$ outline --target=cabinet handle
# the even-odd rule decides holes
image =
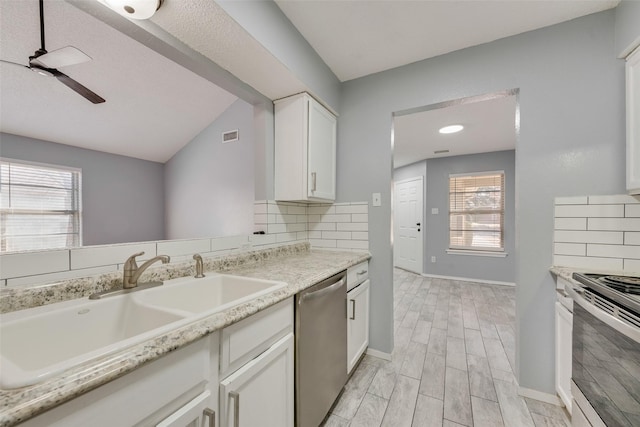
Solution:
[[[240,406],[239,397],[239,393],[234,391],[230,391],[229,393],[229,397],[234,399],[234,427],[239,427],[239,404]]]
[[[317,179],[316,181],[317,176],[316,172],[312,172],[311,174],[312,178],[312,192],[315,192],[317,187],[316,184]]]
[[[355,309],[356,301],[353,299],[351,299],[352,309],[352,317],[351,315],[350,320],[355,320]]]
[[[366,270],[362,270],[362,271],[357,272],[357,275],[363,275],[367,273],[367,272]]]
[[[215,411],[209,408],[205,408],[203,411],[204,416],[208,417],[209,421],[208,426],[211,427],[215,427]]]

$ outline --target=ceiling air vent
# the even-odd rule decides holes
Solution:
[[[236,128],[236,130],[224,132],[222,134],[222,143],[228,143],[238,141],[239,137],[239,132]]]

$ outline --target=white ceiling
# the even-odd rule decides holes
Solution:
[[[58,0],[46,0],[45,5],[46,46],[48,52],[71,44],[94,59],[85,63],[59,69],[107,100],[95,106],[53,78],[41,76],[24,68],[0,63],[0,129],[4,132],[154,161],[165,162],[226,110],[238,98],[140,44],[66,2]],[[37,0],[0,0],[0,59],[26,64],[40,44]]]
[[[466,1],[454,0],[423,1],[389,0],[275,0],[280,8],[342,82],[461,49],[547,26],[615,7],[620,0],[511,0],[507,1],[485,0]]]
[[[394,117],[394,168],[404,166],[425,159],[515,149],[516,137],[516,95],[511,95],[469,103],[462,103]],[[453,124],[460,124],[464,126],[463,131],[453,134],[439,134],[439,128]],[[450,150],[446,153],[435,154],[440,150]]]

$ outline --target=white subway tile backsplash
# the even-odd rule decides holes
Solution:
[[[211,251],[234,249],[240,248],[244,245],[249,244],[249,236],[245,235],[241,235],[239,236],[234,236],[215,238],[211,238]]]
[[[351,221],[354,222],[361,222],[368,223],[368,214],[352,214],[351,217]]]
[[[168,254],[173,262],[191,261],[193,253],[200,253],[203,257],[220,256],[253,248],[263,248],[301,241],[308,241],[315,247],[338,249],[368,249],[368,202],[308,205],[304,203],[267,201],[262,200],[254,202],[254,231],[261,231],[267,234],[222,237],[209,239],[190,239],[101,246],[20,254],[9,254],[0,256],[0,285],[23,286],[97,274],[120,269],[125,260],[134,253],[144,251],[145,255],[138,258],[142,262],[159,254]]]
[[[323,231],[322,234],[322,238],[325,239],[346,240],[350,240],[351,238],[351,232],[338,231]]]
[[[572,196],[568,197],[556,197],[555,200],[555,205],[565,205],[578,204],[583,205],[588,203],[588,197],[586,196]]]
[[[192,255],[196,253],[205,253],[211,251],[211,239],[195,239],[193,240],[185,240],[163,241],[157,243],[157,253],[163,255],[168,255],[171,257],[175,257],[183,255]]]
[[[70,251],[70,265],[72,270],[124,263],[131,255],[141,252],[145,253],[136,259],[142,261],[147,260],[157,255],[156,248],[156,242],[148,242],[148,243],[96,246],[72,249]]]
[[[69,250],[52,250],[40,252],[30,252],[7,254],[0,256],[0,279],[11,278],[25,276],[30,276],[55,272],[67,271],[70,269]]]
[[[587,226],[588,230],[629,231],[640,230],[640,218],[588,218],[588,224]]]
[[[640,260],[636,260],[626,259],[623,262],[623,271],[627,272],[632,273],[640,274]]]
[[[640,231],[634,232],[629,231],[624,233],[624,244],[627,245],[640,245]]]
[[[337,205],[335,208],[335,212],[338,214],[347,214],[345,213],[354,214],[364,214],[368,213],[368,206],[366,205]]]
[[[312,247],[325,248],[337,248],[336,241],[337,240],[320,239],[309,239],[310,243]]]
[[[614,271],[623,269],[623,259],[609,258],[585,257],[574,256],[554,255],[554,265],[565,266],[594,270],[612,270]]]
[[[554,254],[562,255],[586,256],[586,244],[582,243],[554,243]]]
[[[610,245],[588,244],[587,247],[587,256],[619,258],[640,259],[640,246],[614,245]]]
[[[337,223],[330,222],[332,223],[313,222],[315,223],[309,223],[308,225],[308,229],[310,230],[327,231],[334,231],[338,228],[336,227],[341,225],[341,223],[335,224]]]
[[[335,213],[335,207],[332,205],[324,205],[322,206],[309,206],[307,209],[307,213],[311,215],[312,214],[320,215],[333,214]]]
[[[628,195],[606,195],[602,196],[588,196],[588,204],[594,205],[595,204],[635,204],[640,203],[640,198]]]
[[[556,198],[554,225],[554,265],[591,269],[637,271],[640,266],[640,198],[626,195],[607,195],[605,196],[588,196],[586,201],[582,198]]]
[[[587,217],[591,218],[598,217],[624,217],[624,205],[557,205],[555,208],[555,218],[568,217]]]
[[[570,243],[592,243],[615,244],[623,244],[623,232],[593,231],[557,230],[555,233],[555,242]]]
[[[70,270],[62,272],[12,278],[7,279],[7,286],[18,287],[24,287],[54,282],[58,281],[84,277],[114,272],[118,270],[118,265],[114,263],[114,265],[84,269],[74,270]]]
[[[326,222],[351,222],[352,215],[348,214],[329,214],[325,215],[321,215],[321,221]]]
[[[628,217],[633,217],[640,218],[640,204],[633,204],[635,205],[627,204],[625,208],[625,217],[630,218]]]
[[[352,240],[368,240],[368,232],[364,231],[366,232],[352,232],[351,235]]]
[[[555,218],[555,230],[587,230],[587,218]]]
[[[341,231],[368,231],[368,223],[364,222],[366,223],[339,223],[335,224],[336,226],[336,230]]]
[[[368,241],[354,240],[338,240],[337,243],[337,248],[351,249],[368,250],[369,246],[368,245]]]

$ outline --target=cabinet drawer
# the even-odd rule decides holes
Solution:
[[[293,297],[228,327],[223,329],[221,338],[220,371],[220,377],[223,378],[260,354],[285,335],[293,331]]]
[[[369,277],[368,272],[368,261],[364,261],[354,266],[348,268],[347,273],[347,286],[348,290],[350,290],[359,284],[365,281]]]

